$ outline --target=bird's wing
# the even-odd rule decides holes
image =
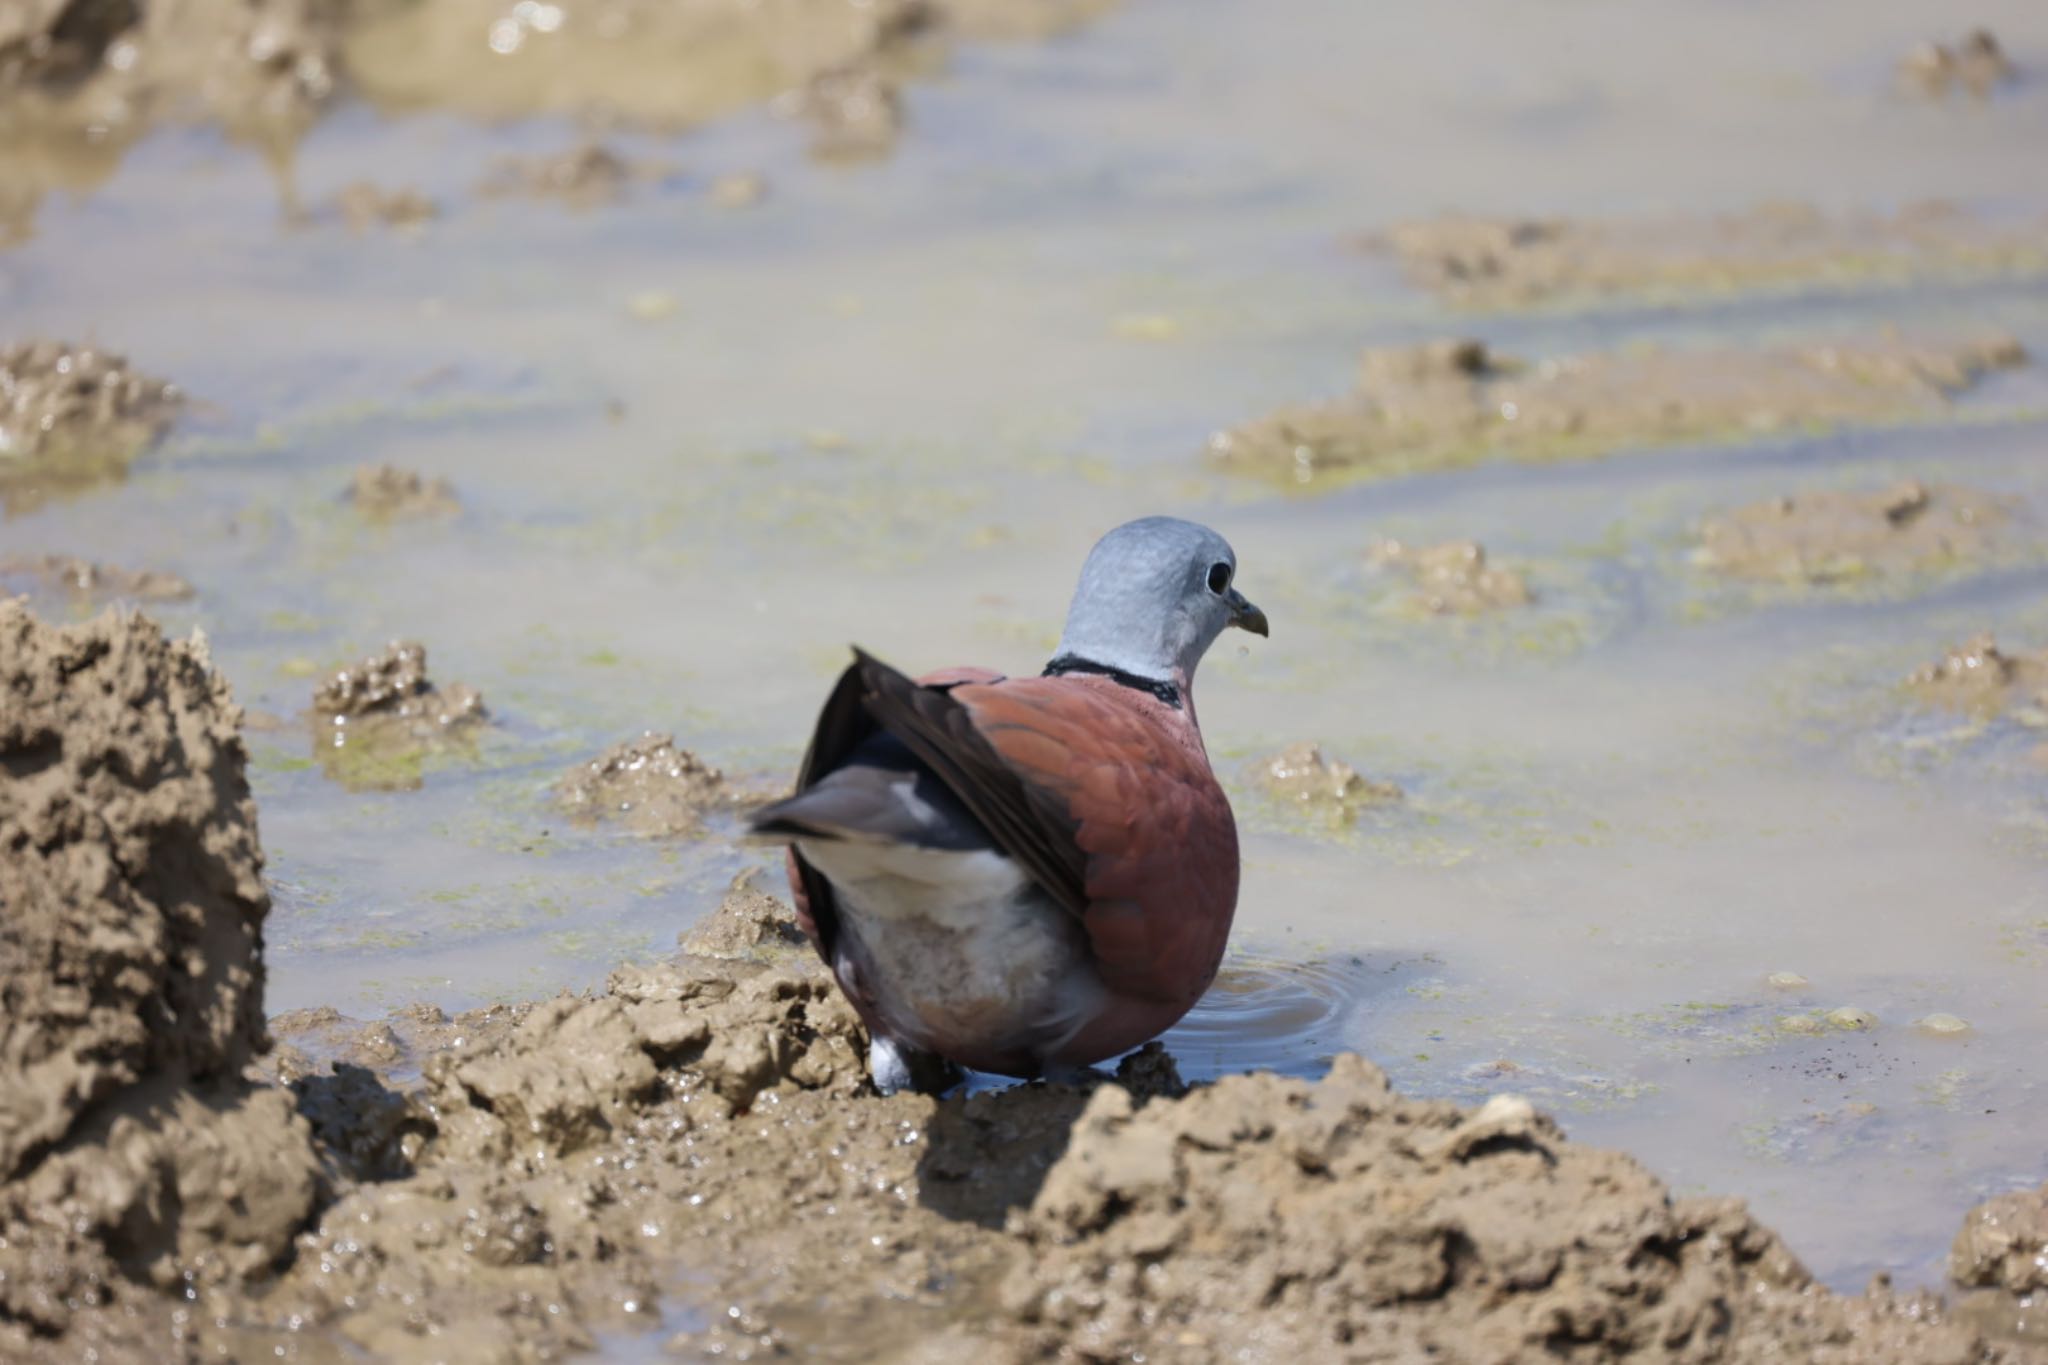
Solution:
[[[1188,1004],[1208,986],[1233,917],[1238,879],[1238,847],[1230,808],[1200,748],[1160,702],[1107,681],[1089,678],[1037,678],[925,688],[863,654],[856,661],[869,713],[930,765],[1036,882],[1084,923],[1106,985],[1119,994]]]

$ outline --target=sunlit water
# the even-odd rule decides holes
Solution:
[[[1088,541],[1126,515],[1170,510],[1224,529],[1275,635],[1217,651],[1200,680],[1201,719],[1247,831],[1238,961],[1171,1042],[1192,1077],[1261,1065],[1303,1074],[1356,1047],[1418,1094],[1530,1093],[1583,1139],[1628,1147],[1682,1191],[1741,1193],[1831,1283],[1932,1279],[1961,1210],[1988,1192],[2040,1181],[2048,1108],[2037,1065],[2048,1014],[2048,780],[2009,736],[1951,745],[1904,711],[1896,680],[1983,624],[2023,642],[2048,639],[2048,573],[2020,566],[1898,600],[1760,600],[1705,584],[1687,560],[1688,529],[1705,511],[1795,489],[1938,476],[2048,502],[2048,383],[2038,368],[1988,384],[1959,404],[1960,425],[1407,480],[1302,498],[1217,476],[1197,456],[1211,429],[1350,385],[1357,348],[1462,330],[1537,356],[1633,340],[1779,339],[1902,322],[2005,326],[2048,355],[2048,287],[2038,282],[1456,319],[1343,242],[1398,217],[1447,209],[1580,214],[1733,208],[1780,196],[1847,210],[1948,193],[1998,215],[2047,211],[2048,83],[2037,78],[1988,106],[1913,104],[1888,92],[1890,62],[1958,23],[1942,4],[1417,6],[1157,0],[1049,46],[967,51],[944,82],[910,91],[911,133],[892,162],[853,171],[806,164],[799,135],[763,114],[671,142],[619,141],[681,164],[680,176],[591,214],[473,195],[491,154],[569,145],[568,127],[342,114],[315,131],[291,173],[309,203],[364,175],[433,192],[447,210],[418,240],[287,226],[261,160],[205,132],[161,132],[89,200],[46,204],[33,242],[0,258],[6,334],[94,338],[185,384],[206,406],[122,488],[0,525],[7,551],[59,550],[185,574],[199,599],[159,612],[178,631],[200,624],[245,704],[291,722],[251,736],[277,906],[269,927],[272,1008],[331,1003],[359,1015],[422,997],[451,1007],[594,984],[621,958],[661,953],[756,853],[721,838],[662,844],[566,825],[547,793],[566,766],[652,726],[739,774],[787,775],[849,640],[915,669],[970,660],[1023,671],[1044,657]],[[348,794],[308,763],[307,678],[402,634],[429,642],[435,676],[482,688],[496,721],[476,762],[432,770],[417,793]],[[1539,607],[1502,625],[1411,622],[1389,613],[1360,556],[1378,535],[1476,538],[1533,574]],[[1306,738],[1409,795],[1334,832],[1267,803],[1241,779],[1255,757]],[[361,528],[338,497],[353,465],[377,459],[451,478],[466,506],[454,523]],[[2022,63],[2048,67],[2048,11],[2012,0],[1976,7]],[[773,193],[747,213],[710,207],[701,184],[728,169],[763,170]],[[1880,1017],[1872,1032],[1788,1037],[1778,1018],[1852,1004]],[[1931,1010],[1968,1018],[1968,1039],[1923,1038],[1909,1024]],[[628,304],[658,290],[674,316],[642,322]],[[1810,988],[1773,992],[1769,972],[1799,971]]]

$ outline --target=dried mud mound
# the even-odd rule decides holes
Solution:
[[[98,601],[122,599],[139,602],[168,602],[188,600],[197,594],[191,584],[173,573],[153,569],[131,570],[75,556],[53,555],[0,557],[0,579],[12,578],[29,579],[75,598]]]
[[[1484,547],[1475,541],[1450,541],[1424,547],[1386,539],[1372,548],[1367,560],[1376,567],[1404,576],[1413,588],[1407,606],[1424,615],[1476,615],[1528,606],[1534,599],[1526,578],[1518,571],[1491,563]]]
[[[2007,714],[2048,717],[2048,647],[2015,651],[2000,646],[1992,635],[1986,632],[1950,649],[1940,658],[1915,671],[1907,681],[1915,696],[1932,705],[1987,718]]]
[[[122,479],[131,465],[163,435],[184,404],[177,387],[135,372],[120,355],[43,339],[0,348],[0,508],[10,513],[26,512],[51,498]]]
[[[2025,364],[2025,350],[2003,334],[1967,340],[1910,340],[1880,332],[1848,342],[1755,350],[1632,348],[1529,363],[1494,353],[1478,340],[1446,340],[1419,346],[1368,350],[1362,358],[1357,392],[1331,402],[1290,407],[1212,438],[1209,455],[1224,468],[1305,485],[1334,475],[1352,478],[1405,475],[1500,459],[1533,462],[1583,458],[1686,442],[1729,443],[1823,427],[1883,424],[1936,417],[1983,373]]]
[[[1635,296],[1683,297],[1805,285],[1841,286],[1932,277],[2036,274],[2048,268],[2048,221],[2003,225],[1988,222],[1947,203],[1935,201],[1908,206],[1895,214],[1831,215],[1805,203],[1768,204],[1734,214],[1615,221],[1451,216],[1399,224],[1369,245],[1393,250],[1410,281],[1455,304],[1481,308],[1518,308],[1565,300]]]
[[[1501,1095],[1476,1110],[1397,1097],[1372,1065],[1348,1054],[1316,1085],[1262,1074],[1224,1079],[1181,1100],[1135,1109],[1121,1090],[1098,1090],[1075,1127],[1069,1148],[1015,1228],[1025,1250],[1002,1286],[1002,1301],[1043,1355],[1085,1360],[1409,1360],[1742,1361],[1769,1358],[1846,1362],[2016,1359],[1921,1303],[1835,1299],[1820,1291],[1776,1238],[1729,1199],[1677,1199],[1629,1157],[1572,1144],[1522,1099]]]
[[[88,1337],[119,1327],[131,1278],[160,1286],[250,1275],[273,1263],[313,1206],[316,1174],[306,1131],[283,1094],[249,1090],[240,1074],[264,1044],[262,926],[269,908],[235,705],[199,645],[170,644],[148,619],[107,614],[85,625],[53,629],[10,601],[0,604],[0,1356],[69,1332],[73,1316],[97,1308]]]

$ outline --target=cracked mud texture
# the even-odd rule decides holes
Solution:
[[[1511,310],[1560,301],[1642,296],[1679,298],[1808,285],[1846,286],[1927,278],[2038,274],[2048,269],[2048,222],[1994,223],[1944,201],[1925,201],[1891,214],[1832,215],[1805,203],[1770,203],[1731,214],[1638,219],[1592,220],[1448,216],[1399,224],[1368,245],[1392,250],[1410,281],[1455,305]]]
[[[1903,92],[1939,101],[1960,92],[1981,100],[1989,99],[1998,89],[2013,82],[2017,74],[1994,34],[1985,29],[1976,29],[1954,45],[1933,41],[1920,43],[1902,59],[1896,71],[1897,84]]]
[[[2048,712],[2048,646],[2024,652],[2003,649],[1989,632],[1976,636],[1913,673],[1907,683],[1913,693],[1927,703],[1985,718],[2011,713]]]
[[[371,520],[383,521],[454,516],[461,511],[461,504],[455,489],[446,479],[429,479],[417,473],[388,464],[359,466],[354,472],[348,498],[358,513]]]
[[[71,494],[124,478],[130,465],[159,440],[183,407],[183,396],[175,386],[134,371],[119,354],[52,340],[36,340],[0,347],[0,509],[9,514],[26,513],[53,497]]]
[[[2024,347],[2008,334],[1938,341],[1877,332],[1851,340],[1764,349],[1640,347],[1527,363],[1491,352],[1482,341],[1463,339],[1365,351],[1357,391],[1335,401],[1289,407],[1210,439],[1210,457],[1227,469],[1292,483],[1405,475],[1495,460],[1539,462],[1587,458],[1684,442],[1726,443],[1841,426],[1890,424],[1940,416],[1957,395],[1985,373],[2026,363]]]
[[[614,820],[636,835],[671,837],[701,832],[705,813],[730,807],[739,799],[721,771],[675,743],[672,736],[649,731],[571,769],[556,785],[557,802],[573,819],[591,822]]]
[[[137,1331],[174,1337],[170,1300],[140,1290],[233,1281],[267,1270],[314,1207],[317,1171],[306,1127],[282,1092],[250,1089],[241,1072],[264,1047],[262,929],[269,907],[236,707],[200,644],[171,644],[147,617],[109,614],[63,629],[42,624],[20,602],[0,602],[0,1356],[15,1358],[56,1337],[142,1359]]]
[[[0,578],[33,578],[54,591],[62,591],[74,597],[91,600],[122,599],[141,602],[166,602],[190,600],[196,594],[193,586],[178,576],[161,570],[130,570],[74,556],[51,554],[39,556],[0,557]]]
[[[437,687],[428,676],[426,646],[415,641],[394,641],[384,650],[330,676],[313,693],[311,723],[314,751],[328,777],[357,790],[413,790],[421,786],[427,760],[466,751],[487,716],[481,694],[461,682]]]
[[[1337,825],[1348,822],[1358,810],[1401,802],[1404,793],[1395,784],[1366,778],[1345,762],[1326,758],[1316,744],[1301,741],[1256,764],[1252,779],[1263,792],[1279,802],[1326,818]]]
[[[1384,540],[1368,552],[1369,563],[1402,575],[1414,587],[1408,604],[1426,615],[1472,615],[1527,606],[1534,600],[1526,579],[1520,572],[1490,564],[1485,548],[1475,541],[1451,541],[1422,547],[1395,540]]]
[[[1897,580],[1990,561],[2000,551],[2002,533],[2014,515],[2012,500],[1958,486],[1909,480],[1875,492],[1822,490],[1766,499],[1706,519],[1700,530],[1700,561],[1712,571],[1731,577],[1752,580],[1818,584],[1868,579]]]
[[[27,236],[42,197],[54,188],[83,192],[110,176],[128,147],[158,122],[181,118],[213,123],[281,164],[312,125],[345,97],[362,98],[389,115],[437,108],[496,121],[559,114],[594,125],[671,133],[783,97],[789,112],[814,117],[822,156],[877,154],[894,144],[902,83],[935,72],[957,42],[1035,40],[1084,23],[1113,8],[1114,0],[782,0],[739,6],[724,0],[567,0],[511,5],[499,0],[20,0],[0,8],[0,247]]]

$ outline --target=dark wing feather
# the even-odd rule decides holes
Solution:
[[[801,792],[845,760],[876,727],[862,703],[863,684],[855,665],[844,671],[822,710],[797,778],[796,791]],[[794,906],[801,927],[828,965],[832,965],[838,926],[836,904],[829,881],[798,854],[793,844],[787,851]]]
[[[1075,840],[1075,823],[1062,797],[1029,784],[977,728],[974,717],[946,688],[924,686],[856,648],[856,663],[849,672],[858,672],[863,690],[862,701],[874,722],[897,737],[952,790],[984,826],[1002,851],[1017,861],[1056,902],[1078,917],[1087,913],[1086,856]]]

